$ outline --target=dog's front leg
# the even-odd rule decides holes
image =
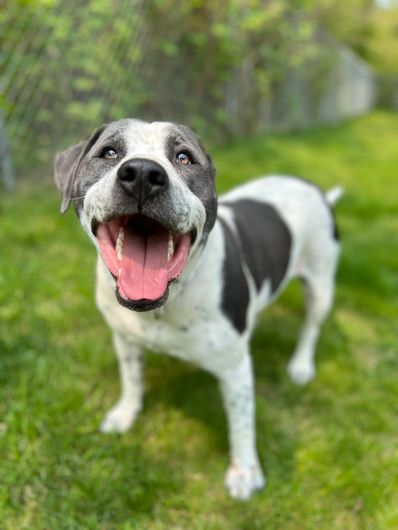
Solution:
[[[127,340],[120,334],[114,333],[113,337],[115,349],[118,357],[121,382],[121,395],[119,399],[112,409],[106,415],[100,426],[100,430],[105,433],[116,432],[122,433],[127,431],[131,426],[142,407],[143,384],[142,381],[142,353],[140,347],[133,343]]]
[[[231,462],[225,478],[226,487],[233,498],[244,500],[248,499],[254,491],[262,488],[266,483],[258,460],[255,436],[255,411],[253,375],[251,361],[248,352],[236,368],[225,370],[219,375],[221,382],[221,388],[228,421],[230,452]]]

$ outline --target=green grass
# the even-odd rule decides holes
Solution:
[[[24,529],[132,529],[353,530],[398,528],[398,381],[397,376],[398,324],[398,115],[378,113],[335,127],[320,128],[303,133],[264,137],[220,148],[215,153],[220,191],[264,172],[284,172],[308,177],[325,188],[341,183],[347,192],[336,211],[344,245],[334,311],[324,327],[318,349],[318,378],[304,389],[291,385],[284,371],[302,319],[302,304],[298,286],[294,284],[262,317],[252,343],[256,375],[258,447],[268,481],[267,488],[246,504],[228,499],[221,481],[228,462],[225,420],[216,382],[209,374],[170,358],[151,355],[147,356],[145,409],[130,433],[105,437],[96,431],[101,417],[118,396],[118,375],[109,332],[93,304],[94,251],[73,214],[58,216],[58,196],[51,186],[25,181],[15,193],[1,198],[0,215],[0,527],[7,530]]]

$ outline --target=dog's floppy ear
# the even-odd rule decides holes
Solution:
[[[56,154],[54,166],[54,176],[55,182],[61,194],[62,199],[61,208],[60,210],[62,214],[66,212],[70,204],[73,185],[79,164],[84,156],[98,139],[106,126],[104,125],[94,132],[88,140],[84,140],[72,146],[61,152]]]
[[[62,201],[60,210],[62,214],[66,212],[70,203],[73,183],[77,168],[83,155],[87,141],[81,141],[81,142],[68,148],[61,152],[56,154],[54,168],[54,177],[56,185],[61,193]]]

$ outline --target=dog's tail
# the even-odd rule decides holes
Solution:
[[[340,187],[341,186],[336,186],[325,192],[325,198],[328,204],[333,208],[343,195],[344,193],[344,188]]]

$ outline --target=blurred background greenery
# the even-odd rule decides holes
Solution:
[[[397,43],[398,11],[394,0],[256,0],[111,0],[4,0],[1,5],[0,68],[1,150],[10,153],[17,174],[48,171],[54,151],[88,134],[102,122],[127,116],[183,122],[195,128],[202,137],[225,141],[231,138],[257,134],[267,130],[298,129],[325,122],[338,122],[345,117],[366,112],[376,105],[398,108],[397,81],[398,48]]]

